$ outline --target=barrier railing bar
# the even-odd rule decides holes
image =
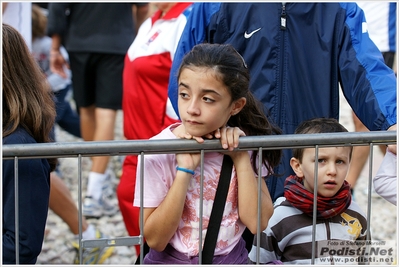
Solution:
[[[128,246],[141,244],[141,237],[139,236],[130,236],[126,237],[110,238],[105,238],[90,240],[83,240],[82,245],[83,243],[83,248],[88,248],[99,247],[101,248],[111,246]]]
[[[259,147],[258,154],[258,179],[257,183],[258,189],[258,194],[257,211],[261,211],[261,203],[262,191],[261,182],[263,182],[262,175],[262,159],[263,161],[262,152],[262,147]],[[260,244],[260,236],[262,229],[260,229],[261,217],[261,213],[262,212],[258,212],[257,219],[257,235],[256,233],[257,244]],[[259,264],[260,258],[260,246],[257,246],[256,249],[257,250],[256,257],[256,263]]]
[[[195,151],[198,152],[202,149],[206,151],[224,151],[219,140],[206,140],[203,144],[198,143],[194,140],[176,139],[167,139],[154,142],[151,140],[126,140],[71,142],[59,142],[40,144],[25,144],[5,145],[2,147],[3,153],[3,159],[11,159],[16,156],[20,157],[39,158],[51,158],[74,157],[80,154],[87,156],[95,156],[108,155],[112,156],[119,155],[138,154],[144,150],[146,154],[159,153],[171,153],[183,152],[187,153]],[[239,149],[246,150],[256,150],[260,147],[267,149],[274,149],[300,147],[312,147],[316,145],[367,145],[372,139],[374,144],[384,144],[397,141],[396,131],[383,131],[375,132],[359,132],[339,133],[288,135],[250,136],[240,137]]]
[[[18,158],[47,158],[78,157],[78,178],[79,186],[78,190],[79,212],[79,246],[80,262],[82,262],[83,247],[117,246],[144,244],[142,205],[140,213],[141,236],[135,237],[126,237],[90,240],[82,240],[82,156],[105,155],[140,154],[143,160],[144,154],[159,153],[175,153],[182,152],[187,153],[201,151],[201,181],[203,177],[203,161],[205,152],[216,151],[223,151],[219,140],[207,140],[200,144],[193,140],[159,140],[155,142],[151,140],[137,140],[90,142],[75,142],[17,145],[2,145],[3,159],[15,159],[15,210],[16,244],[19,240],[18,179]],[[373,155],[373,145],[396,143],[397,135],[396,131],[382,131],[380,132],[365,132],[291,135],[245,137],[241,137],[238,150],[254,150],[259,149],[261,155],[262,149],[285,149],[297,147],[316,147],[316,158],[319,147],[347,145],[351,146],[370,145],[370,155]],[[369,175],[367,225],[367,239],[370,240],[371,192],[373,157],[369,157]],[[19,246],[16,245],[16,264],[19,264]],[[312,241],[312,264],[314,264],[314,238],[313,234]],[[141,246],[140,260],[143,261],[143,246]],[[257,263],[259,260],[259,246],[257,246]],[[140,178],[142,188],[144,178],[142,173]],[[260,227],[260,213],[258,213],[258,228]],[[258,229],[257,240],[259,245],[260,234]],[[200,226],[201,231],[200,242],[202,238],[202,222]],[[200,264],[203,250],[200,250]],[[315,164],[315,173],[317,173],[317,164]],[[315,188],[317,188],[317,179],[315,179]],[[140,198],[143,204],[143,193]],[[200,215],[204,211],[200,207]],[[258,209],[261,207],[258,199]],[[315,227],[315,221],[312,226]]]
[[[370,230],[371,212],[371,195],[372,189],[371,191],[372,186],[373,168],[373,157],[370,156],[369,159],[369,166],[368,189],[368,193],[367,212],[367,235],[366,233],[367,240],[370,240]],[[373,155],[373,148],[374,148],[371,144],[370,146],[369,152],[370,154],[368,155]]]
[[[78,204],[79,202],[78,208],[79,217],[78,215],[79,238],[79,263],[83,263],[83,249],[84,243],[82,239],[83,227],[83,217],[82,198],[82,156],[80,153],[78,156]]]
[[[199,258],[199,264],[202,264],[202,251],[203,245],[202,247],[203,241],[203,234],[202,236],[203,228],[202,229],[203,221],[203,187],[204,186],[200,186],[200,195],[199,204],[200,208],[199,213]],[[204,150],[201,150],[200,173],[200,181],[201,185],[205,184],[204,183],[204,158],[205,154]]]
[[[19,194],[18,165],[18,157],[14,157],[14,188],[15,214],[15,243],[16,247],[15,251],[16,257],[16,263],[18,266],[19,262]]]
[[[313,200],[313,216],[312,220],[313,224],[312,225],[312,243],[311,264],[314,265],[314,263],[316,255],[316,244],[315,240],[316,234],[317,212],[317,202],[318,174],[318,161],[319,155],[318,157],[319,151],[319,147],[317,144],[315,147],[315,153],[314,174],[314,190],[313,195],[314,193]]]
[[[139,220],[140,226],[140,240],[141,244],[140,249],[140,256],[139,254],[141,264],[143,263],[144,255],[144,245],[143,247],[144,241],[144,210],[143,206],[144,198],[144,171],[143,171],[140,174],[140,193],[141,191],[140,198],[140,216]],[[141,170],[143,170],[144,170],[144,153],[142,152],[140,155],[140,166]]]

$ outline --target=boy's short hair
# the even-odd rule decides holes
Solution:
[[[306,120],[299,124],[295,131],[295,134],[307,134],[324,133],[345,132],[349,131],[334,118],[313,118],[315,119]],[[293,157],[297,158],[301,162],[303,156],[304,148],[293,148]],[[352,148],[351,146],[350,157],[352,153]]]

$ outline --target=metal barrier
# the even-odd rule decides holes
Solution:
[[[78,157],[78,182],[79,232],[80,262],[82,262],[83,248],[98,247],[141,245],[140,261],[143,261],[143,229],[140,236],[89,240],[82,240],[82,157],[100,156],[111,155],[109,156],[135,154],[143,157],[147,154],[161,154],[191,152],[201,153],[201,166],[203,166],[203,155],[207,152],[218,152],[223,151],[219,140],[206,140],[202,145],[193,140],[174,139],[176,140],[151,140],[87,142],[72,142],[22,145],[3,145],[2,149],[3,155],[3,160],[15,159],[15,208],[16,212],[15,216],[16,244],[18,244],[19,233],[18,222],[18,160],[28,158],[63,158]],[[396,144],[397,138],[397,131],[383,131],[379,132],[361,132],[313,134],[266,136],[253,136],[241,137],[238,150],[253,150],[288,149],[302,147],[316,147],[316,157],[319,148],[330,146],[370,146],[369,169],[369,192],[371,194],[372,174],[373,146],[383,144]],[[368,231],[367,236],[369,240],[371,198],[369,193],[367,214]],[[19,262],[19,249],[16,245],[16,253],[17,265]],[[256,237],[259,245],[260,231],[259,230]],[[313,234],[312,244],[313,253],[315,242]],[[142,172],[140,177],[142,185],[144,176]],[[314,261],[315,254],[312,253],[312,264]],[[139,224],[143,225],[143,215]],[[141,204],[144,196],[141,194]],[[200,245],[202,238],[202,234],[200,234]],[[200,216],[202,213],[202,208],[200,208]],[[199,261],[201,265],[201,252]],[[259,258],[259,247],[257,252]],[[260,219],[258,218],[258,228]],[[315,228],[315,219],[313,226]]]

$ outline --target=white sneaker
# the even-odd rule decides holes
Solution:
[[[118,182],[113,171],[109,169],[107,169],[106,172],[106,178],[104,181],[102,188],[102,195],[108,198],[109,197],[115,197],[115,188]]]
[[[83,207],[83,215],[86,217],[93,218],[98,218],[104,216],[111,216],[115,214],[118,210],[117,205],[113,205],[110,200],[103,196],[98,200],[94,200],[91,196],[86,196],[84,200]]]
[[[114,203],[116,199],[115,185],[114,187],[116,178],[113,172],[109,169],[107,169],[106,174],[106,178],[104,181],[101,191],[101,196],[99,200],[94,199],[92,196],[86,196],[84,200],[83,207],[83,215],[87,217],[93,217],[97,218],[101,217],[105,215],[110,216],[114,215],[118,210],[118,204]]]

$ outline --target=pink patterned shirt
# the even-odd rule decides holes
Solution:
[[[169,243],[178,251],[189,256],[197,256],[199,253],[199,220],[200,190],[200,166],[195,171],[188,189],[185,205],[180,223],[176,232],[173,236]],[[174,154],[155,154],[145,156],[144,179],[144,200],[143,207],[158,207],[166,196],[175,178],[177,161]],[[238,183],[235,168],[233,168],[231,181],[215,250],[215,255],[226,255],[234,248],[240,239],[242,234],[245,229],[245,225],[240,221],[238,213]],[[207,152],[204,157],[203,222],[202,228],[204,241],[218,183],[223,158],[223,154],[216,152]],[[171,131],[181,123],[177,123],[170,126],[151,139],[174,139],[178,138]],[[135,193],[134,206],[140,206],[140,156],[137,168],[137,177]],[[266,176],[267,170],[263,166],[262,171],[263,176]]]

